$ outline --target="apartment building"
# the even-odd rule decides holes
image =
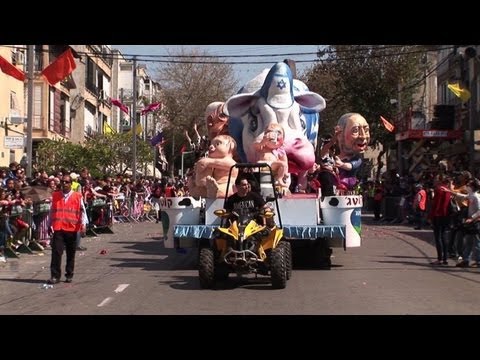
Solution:
[[[26,109],[25,104],[26,90],[25,83],[0,71],[0,140],[0,167],[7,167],[13,161],[20,162],[25,153],[25,130]],[[23,71],[25,67],[25,57],[26,51],[25,45],[6,45],[0,47],[0,56],[18,69]]]

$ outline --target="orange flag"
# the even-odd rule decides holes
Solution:
[[[382,116],[380,116],[382,122],[384,126],[387,130],[387,131],[392,132],[395,130],[395,126],[392,124]]]
[[[0,57],[0,67],[1,71],[8,75],[9,75],[21,81],[25,81],[25,73],[17,68],[1,56]]]
[[[42,73],[48,81],[50,85],[54,85],[66,77],[71,74],[76,67],[76,64],[72,52],[71,47],[63,53],[53,62],[44,69]]]

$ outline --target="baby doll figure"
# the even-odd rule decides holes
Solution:
[[[266,162],[271,166],[274,177],[280,186],[284,187],[288,187],[286,181],[288,177],[288,161],[284,146],[283,146],[285,134],[283,127],[276,123],[270,123],[265,131],[263,138],[260,142],[254,143],[254,147],[256,151],[256,158],[257,162]]]
[[[195,163],[195,175],[193,181],[193,187],[190,191],[191,196],[198,196],[210,198],[221,198],[228,194],[233,193],[233,185],[238,173],[238,169],[232,169],[230,188],[227,190],[227,185],[230,168],[236,163],[233,156],[236,146],[236,142],[231,136],[225,135],[219,135],[212,139],[209,149],[208,157],[202,158]]]

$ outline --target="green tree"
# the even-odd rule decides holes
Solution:
[[[37,168],[51,173],[63,168],[70,170],[79,170],[83,167],[87,167],[93,176],[100,177],[108,174],[112,175],[120,172],[124,173],[128,170],[132,170],[133,158],[133,138],[131,133],[126,132],[119,134],[99,134],[89,139],[83,144],[75,144],[62,140],[47,140],[41,143],[38,148]],[[147,164],[152,164],[153,160],[153,149],[149,143],[138,138],[136,142],[137,150],[137,171],[141,171]]]
[[[326,98],[327,106],[322,114],[322,129],[319,133],[332,133],[334,126],[341,115],[348,112],[359,112],[367,119],[371,127],[371,145],[376,146],[379,142],[388,147],[393,144],[395,140],[393,134],[386,131],[380,120],[381,115],[394,122],[398,114],[413,105],[412,100],[412,95],[421,83],[421,79],[423,75],[422,60],[425,55],[426,48],[422,46],[403,46],[381,45],[370,46],[360,45],[340,45],[327,47],[320,51],[318,55],[320,62],[304,75],[304,80],[311,90],[317,92]],[[397,99],[401,96],[402,110],[391,103],[391,99]]]

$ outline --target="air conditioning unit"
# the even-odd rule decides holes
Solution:
[[[16,125],[20,125],[26,122],[27,118],[26,117],[14,116],[10,116],[10,123]]]
[[[13,53],[12,54],[12,64],[15,65],[25,65],[25,56],[24,52],[20,51],[21,50],[17,50]]]
[[[90,137],[91,137],[95,134],[94,133],[93,129],[91,125],[87,125],[86,129],[85,130],[85,134]]]

